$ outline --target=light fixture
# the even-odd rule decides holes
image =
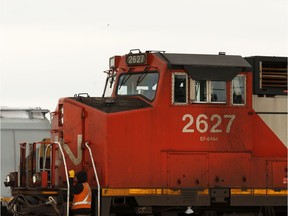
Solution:
[[[110,69],[114,69],[115,67],[115,55],[113,58],[112,56],[109,60],[109,65]]]
[[[6,176],[6,181],[4,183],[5,187],[7,187],[12,186],[12,187],[17,185],[17,178],[18,174],[17,172],[13,172],[9,174]]]
[[[43,171],[41,172],[36,172],[32,177],[32,182],[34,186],[39,186],[43,188],[46,188],[48,185],[48,173],[47,171]]]
[[[186,212],[185,210],[185,214],[193,214],[194,212],[191,207],[192,206],[188,206]]]
[[[41,183],[41,173],[35,173],[32,178],[32,181],[33,185],[40,185]]]
[[[10,175],[7,175],[6,178],[6,182],[9,183],[10,183],[11,179]]]
[[[118,67],[120,59],[120,56],[114,56],[110,58],[109,61],[109,68],[114,70]]]

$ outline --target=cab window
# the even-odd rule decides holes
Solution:
[[[195,81],[195,102],[206,102],[207,100],[207,86],[206,81]]]
[[[245,82],[246,84],[246,79],[244,75],[237,75],[232,81],[232,98],[232,104],[235,105],[244,105],[246,102],[246,96],[245,91],[246,93],[245,86],[246,88]]]
[[[195,98],[191,101],[198,103],[225,103],[226,101],[226,82],[224,81],[217,81],[205,80],[202,80],[198,81],[194,81],[195,83]]]
[[[226,82],[224,81],[211,81],[211,102],[224,103],[226,102]]]
[[[117,88],[117,95],[122,96],[124,96],[141,95],[150,100],[152,100],[155,98],[159,76],[159,74],[155,72],[151,72],[147,73],[148,72],[144,72],[142,73],[129,73],[120,75]]]
[[[105,86],[103,94],[104,97],[111,97],[111,96],[113,92],[115,81],[114,83],[115,77],[115,75],[111,75],[107,77]]]
[[[172,77],[172,99],[174,104],[187,104],[188,102],[188,98],[187,94],[188,90],[188,75],[185,73],[174,73]]]

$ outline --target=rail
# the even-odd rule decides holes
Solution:
[[[70,191],[70,185],[68,171],[65,157],[61,144],[58,142],[54,142],[55,145],[56,143],[59,147],[63,160],[65,171],[67,183],[67,208],[66,215],[69,216],[69,207]]]
[[[46,165],[46,161],[48,148],[52,147],[51,146],[51,144],[48,144],[46,148],[45,149],[43,161],[43,171],[45,171]]]
[[[85,145],[87,148],[89,152],[92,163],[94,173],[96,178],[97,186],[97,201],[98,199],[97,206],[98,206],[97,211],[97,215],[100,216],[100,205],[101,207],[100,203],[101,199],[100,201],[100,194],[101,190],[98,176],[96,168],[94,161],[94,160],[91,149],[88,144],[88,142],[86,142]]]

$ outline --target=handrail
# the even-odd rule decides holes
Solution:
[[[86,146],[89,152],[92,163],[93,168],[96,179],[97,185],[97,195],[98,203],[97,201],[98,207],[97,215],[100,216],[100,205],[101,207],[100,203],[101,199],[100,201],[100,190],[101,190],[98,176],[96,168],[94,161],[94,160],[91,149],[88,145],[88,142],[85,142],[85,146]]]
[[[51,144],[48,144],[46,148],[45,149],[43,161],[43,171],[45,171],[46,165],[46,161],[48,148],[52,147],[51,146]]]
[[[65,157],[61,144],[58,142],[54,142],[55,145],[56,143],[59,147],[63,160],[65,171],[67,183],[67,208],[66,215],[69,216],[69,207],[70,191],[70,185],[68,171]]]

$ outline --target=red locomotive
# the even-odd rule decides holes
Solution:
[[[35,213],[42,215],[67,215],[69,211],[69,194],[68,171],[72,169],[76,171],[85,170],[88,174],[89,183],[93,189],[93,215],[178,215],[193,213],[200,215],[279,215],[287,212],[287,57],[247,57],[226,55],[222,52],[217,55],[177,54],[161,52],[133,50],[123,56],[115,56],[111,58],[103,97],[90,97],[87,93],[60,99],[56,110],[52,115],[51,141],[46,141],[21,145],[21,162],[19,172],[10,173],[7,178],[5,184],[11,187],[14,198],[8,206],[20,215]]]

